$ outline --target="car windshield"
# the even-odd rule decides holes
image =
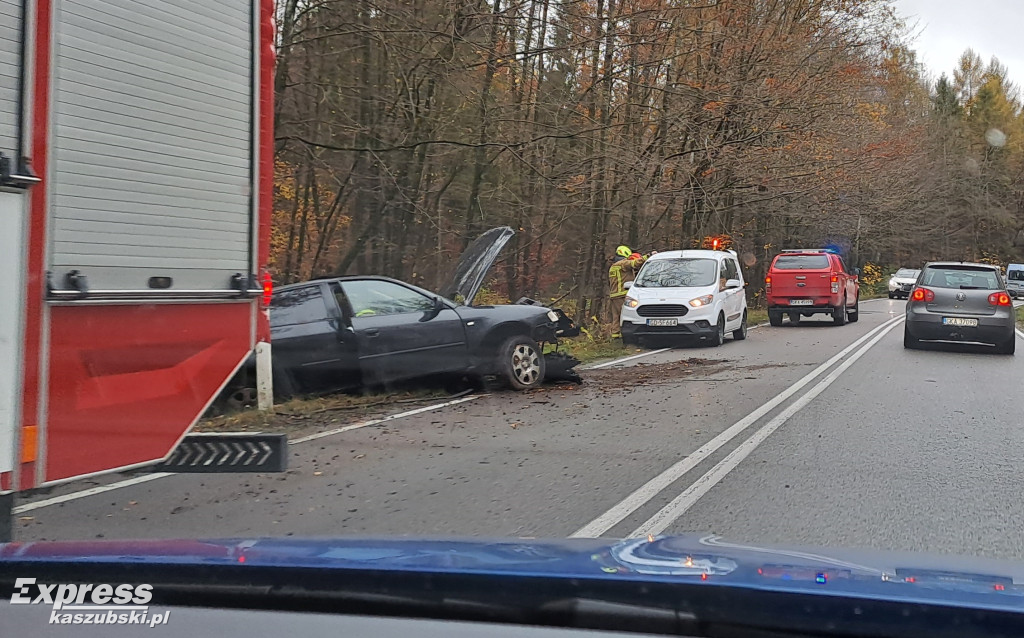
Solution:
[[[774,263],[773,268],[777,270],[821,270],[829,268],[829,260],[827,255],[821,254],[809,254],[805,255],[780,255]]]
[[[940,288],[997,290],[1000,289],[998,274],[991,268],[964,266],[935,266],[926,268],[922,282],[924,286]]]
[[[920,273],[920,271],[915,269],[901,269],[896,272],[894,276],[900,278],[911,279],[915,279]]]
[[[1007,279],[1015,281],[1024,281],[1024,269],[1014,269],[1007,272]]]
[[[718,275],[718,260],[706,258],[672,258],[654,260],[650,261],[643,267],[634,284],[639,287],[656,288],[679,287],[706,287],[716,282]]]

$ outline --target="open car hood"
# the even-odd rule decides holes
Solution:
[[[484,233],[470,244],[461,256],[450,278],[439,292],[443,296],[462,305],[471,305],[500,252],[515,233],[509,226],[494,228]]]

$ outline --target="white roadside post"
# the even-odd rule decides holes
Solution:
[[[273,393],[271,343],[261,341],[256,344],[256,371],[257,393],[257,406],[260,411],[268,411],[272,409],[273,405]]]

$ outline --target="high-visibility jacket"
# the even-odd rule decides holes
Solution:
[[[634,280],[639,270],[648,257],[643,256],[637,256],[635,257],[625,258],[615,262],[609,269],[609,282],[610,288],[609,297],[613,299],[625,297],[627,290],[622,286],[625,282]]]

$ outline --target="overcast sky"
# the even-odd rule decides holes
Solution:
[[[915,47],[918,53],[918,59],[924,63],[933,80],[943,72],[952,78],[952,72],[961,53],[969,46],[978,52],[986,64],[993,54],[1009,69],[1011,79],[1019,86],[1024,83],[1024,0],[895,0],[894,4],[898,12],[912,24],[917,23]]]

